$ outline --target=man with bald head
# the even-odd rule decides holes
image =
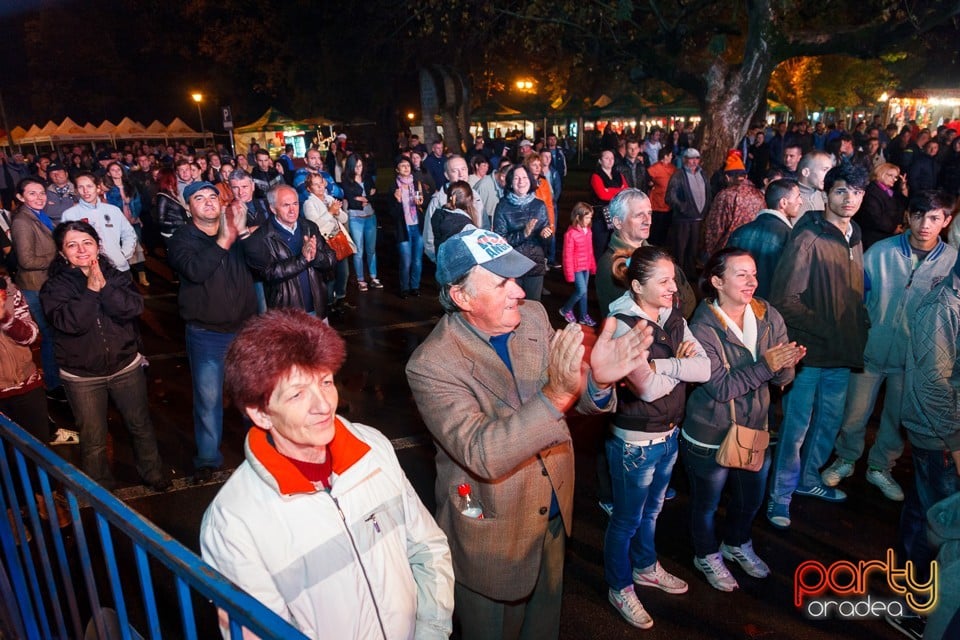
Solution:
[[[298,193],[293,187],[281,183],[266,194],[272,216],[253,233],[245,246],[246,262],[263,281],[267,308],[300,308],[321,319],[326,317],[326,287],[324,283],[323,272],[333,269],[336,263],[336,256],[323,239],[316,224],[301,215]]]
[[[439,188],[433,195],[427,207],[424,218],[423,239],[424,253],[431,261],[435,261],[437,249],[431,223],[431,219],[435,211],[440,208],[447,202],[446,185],[458,181],[466,181],[468,176],[468,168],[465,160],[462,156],[454,154],[447,157],[444,166],[444,176],[447,182],[437,182]],[[484,212],[483,202],[477,192],[473,191],[474,210],[479,213]],[[481,223],[481,227],[489,229],[492,225],[492,221],[483,213]]]

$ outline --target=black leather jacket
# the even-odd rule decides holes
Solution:
[[[332,270],[337,262],[335,252],[326,244],[316,224],[301,216],[298,221],[297,233],[303,236],[315,236],[317,240],[317,254],[312,262],[308,262],[301,254],[294,255],[287,244],[282,231],[272,219],[262,225],[248,238],[242,241],[247,264],[263,281],[268,308],[297,308],[315,312],[318,318],[326,318],[326,288],[324,284],[324,273]],[[305,308],[300,282],[300,274],[306,272],[313,300],[313,309]]]

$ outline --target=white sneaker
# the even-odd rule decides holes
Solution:
[[[899,502],[904,500],[904,493],[901,487],[892,476],[890,470],[872,469],[867,470],[866,477],[867,481],[880,489],[884,496],[890,500]]]
[[[688,589],[688,584],[684,581],[665,570],[658,561],[654,567],[644,572],[642,572],[637,569],[633,569],[633,581],[640,586],[654,587],[670,594],[679,594],[686,593]]]
[[[724,563],[721,553],[717,552],[703,557],[694,557],[694,566],[704,574],[711,586],[721,591],[730,592],[738,588],[739,585]]]
[[[852,476],[854,472],[854,463],[846,461],[839,457],[837,457],[834,462],[821,472],[821,478],[824,484],[828,487],[835,487],[839,484],[841,480]]]
[[[58,428],[53,437],[48,444],[53,445],[74,445],[79,444],[80,440],[78,432],[62,428]]]
[[[720,551],[724,559],[736,561],[747,574],[756,578],[764,578],[770,575],[770,570],[767,564],[756,555],[752,545],[752,541],[748,541],[738,547],[731,546],[721,543]]]
[[[636,596],[634,586],[631,585],[619,591],[612,589],[608,589],[608,598],[610,602],[618,611],[628,623],[638,628],[645,629],[650,629],[653,625],[653,621],[650,615],[646,611]]]

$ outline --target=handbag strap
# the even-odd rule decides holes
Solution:
[[[718,337],[719,347],[724,366],[728,374],[730,373],[730,366],[723,345],[723,341],[716,328],[712,328],[714,332]],[[735,415],[735,409],[734,400],[732,397],[729,402],[731,425],[736,425],[737,423]]]

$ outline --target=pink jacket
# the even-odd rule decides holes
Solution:
[[[592,247],[592,229],[575,226],[570,226],[565,233],[562,258],[564,276],[567,282],[573,282],[575,273],[588,270],[590,274],[596,274],[596,264]]]

